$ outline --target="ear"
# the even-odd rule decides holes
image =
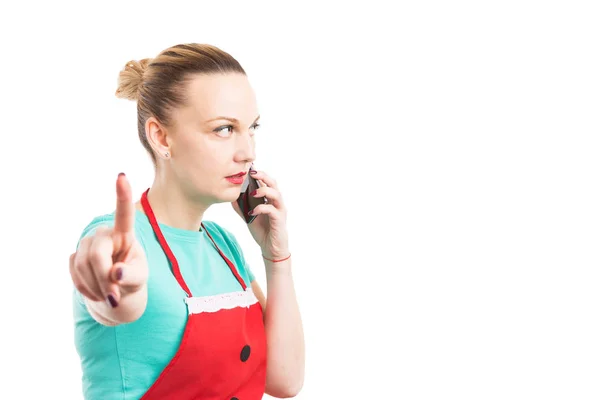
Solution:
[[[145,129],[146,137],[151,146],[157,154],[161,157],[166,153],[170,151],[170,147],[166,129],[165,129],[155,117],[151,117],[146,120]]]

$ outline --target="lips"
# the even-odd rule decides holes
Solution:
[[[243,171],[241,172],[240,172],[234,175],[229,176],[226,178],[232,178],[241,177],[245,175],[247,173]]]

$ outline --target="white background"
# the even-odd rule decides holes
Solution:
[[[170,45],[188,42],[211,43],[233,54],[243,65],[257,93],[263,127],[257,134],[257,166],[277,179],[287,203],[294,272],[306,335],[306,382],[298,399],[600,399],[599,178],[600,15],[591,1],[362,2],[352,6],[344,2],[163,2],[159,5],[143,2],[51,2],[0,6],[2,227],[1,330],[2,398],[19,399],[49,398],[81,399],[80,366],[74,346],[68,259],[84,226],[95,216],[115,208],[114,182],[119,171],[127,172],[136,196],[151,184],[153,169],[137,137],[135,104],[114,97],[118,72],[129,60],[151,57]],[[265,285],[260,254],[244,224],[226,203],[210,209],[206,215],[235,233],[260,282]]]

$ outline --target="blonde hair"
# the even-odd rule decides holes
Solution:
[[[179,44],[164,50],[156,57],[129,61],[120,72],[118,78],[118,87],[115,93],[117,97],[137,102],[138,124],[138,134],[140,141],[151,157],[156,167],[156,157],[146,137],[145,130],[145,124],[147,119],[153,116],[163,125],[168,126],[172,123],[170,111],[185,104],[185,84],[196,74],[229,73],[239,73],[247,75],[237,60],[228,53],[214,46],[207,44],[190,43],[192,44]]]

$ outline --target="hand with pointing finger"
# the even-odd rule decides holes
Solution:
[[[146,303],[145,297],[133,295],[143,291],[147,297],[146,286],[148,275],[148,266],[144,250],[135,237],[134,225],[135,217],[135,207],[132,201],[131,187],[124,174],[120,174],[116,181],[117,202],[113,227],[102,226],[94,234],[83,238],[80,243],[78,250],[70,256],[70,271],[73,283],[78,291],[92,303],[87,302],[102,319],[117,323],[130,321],[140,316]]]

